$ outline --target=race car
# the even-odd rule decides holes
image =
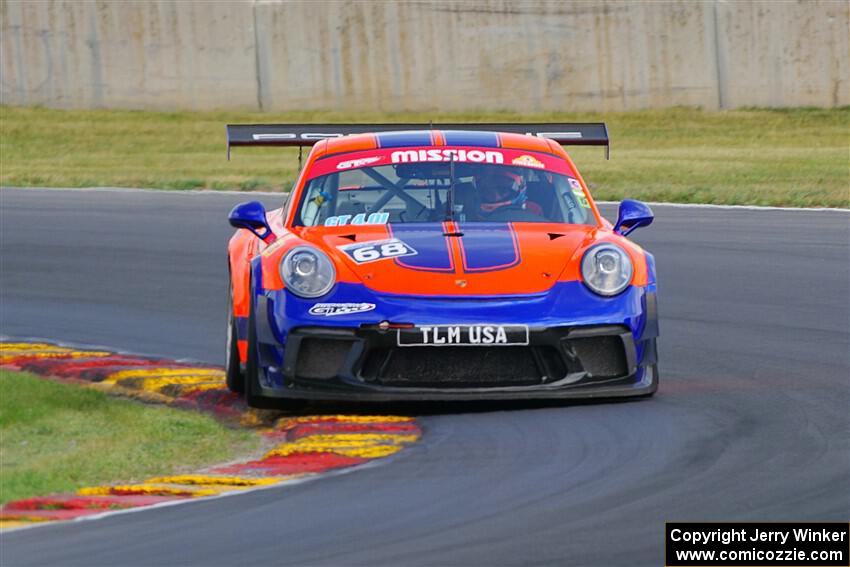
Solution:
[[[298,124],[228,125],[228,159],[234,146],[297,146],[312,147],[292,189],[279,208],[268,212],[257,200],[239,204],[229,214],[230,225],[238,229],[229,242],[230,301],[227,326],[226,374],[228,387],[256,407],[274,407],[300,399],[367,401],[643,397],[653,395],[658,385],[656,280],[653,256],[626,237],[654,220],[650,207],[635,200],[622,200],[615,225],[602,218],[585,183],[562,145],[609,145],[605,124],[541,124],[362,125]]]

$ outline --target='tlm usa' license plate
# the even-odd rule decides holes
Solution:
[[[423,326],[407,329],[398,329],[398,346],[402,347],[409,346],[517,346],[529,344],[529,331],[527,325],[442,325],[440,326]]]

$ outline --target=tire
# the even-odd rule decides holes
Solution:
[[[233,292],[231,283],[229,287],[228,296],[228,309],[227,326],[226,353],[225,357],[226,363],[226,384],[228,389],[232,392],[242,394],[245,389],[245,381],[238,350],[238,338],[235,318],[233,314]]]

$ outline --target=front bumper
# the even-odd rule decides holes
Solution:
[[[654,286],[633,288],[615,298],[599,298],[580,286],[566,284],[540,297],[485,300],[419,299],[375,296],[363,288],[343,290],[345,302],[369,302],[377,305],[373,311],[339,317],[307,316],[310,304],[285,292],[266,292],[257,297],[260,374],[260,395],[271,398],[298,398],[362,401],[587,398],[651,395],[657,386],[657,359],[655,342],[658,332]],[[376,325],[381,321],[427,325],[494,322],[528,324],[530,343],[526,346],[475,347],[397,347],[395,329],[381,330]]]

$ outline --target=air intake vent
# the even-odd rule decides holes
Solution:
[[[583,367],[593,378],[611,378],[625,376],[628,372],[626,358],[622,340],[617,336],[602,336],[575,339],[569,340]]]
[[[306,338],[301,341],[296,367],[296,378],[327,379],[336,377],[350,349],[352,342],[343,340],[315,338]]]

